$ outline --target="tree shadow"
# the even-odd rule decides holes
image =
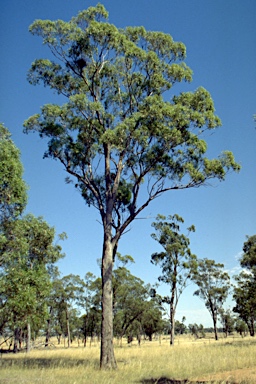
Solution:
[[[3,368],[13,367],[13,366],[21,368],[36,369],[40,369],[45,368],[43,369],[60,368],[72,368],[82,366],[92,366],[92,362],[85,359],[81,359],[59,358],[37,358],[23,357],[18,359],[14,358],[10,355],[0,359],[0,367]],[[94,365],[98,368],[98,360],[95,360]]]
[[[171,379],[166,377],[162,377],[160,378],[156,378],[144,379],[138,383],[143,384],[208,384],[212,383],[216,384],[219,382],[217,381],[193,381],[186,379],[181,380]],[[225,382],[221,381],[218,383],[225,384],[236,384],[233,382],[227,381]]]
[[[189,381],[185,379],[186,380],[179,380],[171,379],[164,377],[160,377],[162,378],[156,378],[144,379],[141,381],[139,382],[142,384],[190,384],[190,382]]]

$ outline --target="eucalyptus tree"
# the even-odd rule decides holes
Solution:
[[[246,236],[246,240],[243,245],[243,253],[240,259],[240,263],[242,268],[245,268],[250,271],[256,276],[256,235],[251,235],[253,236]]]
[[[175,334],[180,334],[180,335],[185,333],[187,329],[187,326],[185,324],[186,318],[187,317],[183,316],[181,322],[178,320],[175,321]]]
[[[191,335],[193,335],[196,339],[200,338],[204,338],[205,336],[205,331],[203,325],[201,324],[197,325],[199,324],[193,323],[195,324],[189,324],[188,326],[190,333],[191,331]]]
[[[0,199],[0,224],[3,224],[4,221],[12,219],[19,216],[23,211],[26,205],[27,199],[27,187],[22,177],[23,175],[23,167],[20,158],[20,152],[11,139],[11,135],[7,128],[2,124],[0,123]]]
[[[196,271],[193,275],[193,280],[199,288],[194,292],[194,295],[199,296],[204,302],[206,307],[210,313],[213,321],[215,340],[218,340],[217,325],[217,320],[222,308],[224,303],[228,296],[230,288],[230,278],[228,274],[224,270],[224,265],[221,263],[217,263],[213,260],[205,258],[198,261],[198,266]]]
[[[70,274],[59,279],[57,278],[54,279],[52,285],[52,289],[49,312],[49,316],[48,327],[53,322],[55,316],[55,330],[57,330],[58,335],[64,334],[64,336],[67,336],[68,342],[68,348],[71,344],[70,317],[73,312],[74,316],[74,309],[83,305],[84,301],[84,294],[85,284],[83,280],[77,275]],[[48,328],[47,333],[49,336],[50,331]],[[49,339],[46,339],[46,344],[48,343]]]
[[[226,309],[226,310],[222,308],[219,312],[220,318],[221,324],[222,322],[223,332],[224,332],[226,337],[228,337],[228,334],[231,334],[234,330],[235,318],[231,310],[230,309]]]
[[[2,124],[0,122],[0,249],[1,251],[6,244],[8,233],[8,224],[19,217],[24,210],[27,202],[27,186],[23,179],[23,167],[20,158],[20,152],[11,139],[11,135],[7,128]],[[2,265],[5,261],[2,256],[0,251],[0,265]]]
[[[101,312],[100,302],[101,294],[101,282],[99,278],[98,278],[90,272],[87,272],[84,279],[84,284],[83,305],[83,309],[85,312],[81,318],[82,323],[80,327],[83,335],[84,341],[84,346],[86,346],[87,340],[87,336],[90,335],[92,341],[93,335],[98,325]]]
[[[238,333],[243,337],[245,337],[248,331],[248,327],[247,325],[242,319],[238,318],[236,319],[235,320],[234,329],[235,329],[237,333]]]
[[[192,273],[194,273],[197,267],[197,260],[196,256],[192,254],[189,247],[190,243],[189,238],[182,233],[180,225],[185,222],[181,217],[176,214],[167,217],[163,215],[157,215],[157,221],[152,224],[156,232],[152,234],[152,237],[163,247],[164,251],[152,254],[151,261],[154,265],[159,265],[161,269],[161,274],[158,278],[159,281],[167,284],[170,288],[171,295],[162,298],[162,302],[169,304],[170,334],[170,344],[174,345],[175,329],[175,315],[180,296],[186,287],[188,283]],[[193,225],[187,229],[188,233],[195,230]]]
[[[121,338],[126,334],[128,330],[136,320],[140,320],[144,312],[149,309],[149,287],[139,278],[131,274],[129,270],[123,266],[120,266],[113,271],[113,302],[114,324],[114,328],[115,334]]]
[[[9,230],[0,252],[1,257],[4,261],[0,270],[0,305],[1,321],[0,328],[6,325],[12,328],[23,328],[29,326],[35,327],[42,326],[46,319],[47,313],[46,299],[48,298],[51,288],[51,274],[54,267],[54,263],[64,256],[60,245],[55,244],[55,229],[51,227],[44,221],[42,217],[36,218],[31,214],[27,215],[11,222],[8,225]],[[63,233],[59,238],[66,238]]]
[[[152,340],[152,336],[157,333],[161,333],[164,331],[165,323],[162,317],[162,312],[160,307],[156,301],[155,300],[151,300],[147,302],[147,305],[141,316],[140,321],[141,329],[144,334],[148,337],[151,342]]]
[[[256,308],[256,278],[253,274],[242,271],[239,275],[235,276],[236,283],[234,287],[233,294],[233,298],[235,302],[235,307],[234,305],[233,311],[237,313],[241,319],[245,322],[249,330],[251,336],[255,335]]]
[[[235,300],[236,304],[233,309],[239,316],[247,325],[251,336],[255,335],[256,307],[256,235],[251,236],[247,236],[245,241],[243,245],[243,253],[240,259],[240,263],[242,270],[238,276],[234,276],[236,282],[234,286],[233,295],[233,299]]]
[[[83,10],[69,21],[36,20],[30,27],[30,33],[41,37],[50,50],[50,58],[36,60],[32,65],[28,75],[29,82],[34,85],[41,83],[67,100],[63,105],[45,104],[40,113],[29,118],[25,123],[25,132],[36,131],[40,136],[49,140],[45,156],[59,160],[69,175],[66,181],[75,183],[87,205],[97,207],[103,226],[102,279],[102,299],[101,368],[116,368],[113,346],[112,281],[112,268],[119,240],[133,220],[156,198],[167,191],[195,187],[206,184],[209,179],[224,180],[227,170],[239,170],[231,152],[225,151],[216,159],[209,160],[205,155],[207,148],[206,142],[200,137],[204,131],[211,130],[221,125],[220,119],[215,114],[214,105],[209,93],[202,86],[193,92],[184,92],[167,101],[164,96],[176,83],[192,80],[192,70],[184,63],[186,52],[184,44],[174,41],[170,35],[159,32],[146,31],[144,27],[129,27],[122,29],[107,22],[108,13],[102,4]]]

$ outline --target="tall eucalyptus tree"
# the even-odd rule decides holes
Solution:
[[[167,191],[201,186],[213,178],[223,180],[229,169],[239,170],[231,152],[226,151],[217,159],[210,160],[205,155],[207,148],[206,142],[200,137],[204,131],[218,127],[221,123],[215,112],[213,102],[209,93],[201,87],[194,92],[185,92],[167,101],[163,95],[177,83],[192,80],[192,71],[184,62],[186,51],[184,44],[174,41],[170,35],[159,32],[146,31],[144,27],[129,27],[122,29],[107,22],[108,13],[102,4],[83,10],[69,21],[36,20],[30,27],[30,33],[41,37],[50,50],[50,59],[38,59],[32,64],[28,77],[29,82],[34,85],[41,83],[66,99],[64,105],[48,104],[43,106],[41,112],[31,117],[24,123],[26,132],[35,131],[42,137],[48,139],[48,149],[44,155],[60,161],[69,175],[67,182],[74,182],[89,206],[94,206],[99,212],[103,226],[102,279],[102,301],[101,368],[116,368],[113,346],[112,279],[112,270],[119,239],[134,219],[157,197]]]

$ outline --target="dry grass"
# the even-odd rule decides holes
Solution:
[[[94,344],[90,347],[83,348],[74,345],[69,349],[62,347],[46,350],[32,350],[30,354],[20,353],[16,355],[10,354],[3,354],[0,361],[1,368],[0,383],[27,383],[82,384],[86,383],[95,384],[128,384],[132,383],[151,384],[156,383],[160,384],[171,383],[175,379],[177,384],[188,382],[184,380],[206,382],[213,381],[246,384],[256,383],[256,341],[248,337],[244,339],[232,338],[216,342],[212,340],[202,340],[194,341],[187,337],[179,339],[174,347],[169,346],[168,340],[162,340],[161,344],[157,341],[142,343],[140,347],[136,345],[129,346],[124,342],[122,347],[116,345],[115,352],[118,365],[118,371],[99,371],[99,344]]]

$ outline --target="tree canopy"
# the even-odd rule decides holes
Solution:
[[[55,229],[51,227],[41,218],[37,218],[30,214],[11,222],[8,227],[8,232],[0,250],[0,255],[3,262],[0,271],[0,330],[7,324],[12,327],[22,327],[29,322],[32,325],[40,327],[46,318],[47,314],[46,299],[50,293],[51,285],[50,276],[54,269],[54,263],[64,256],[59,245],[54,244],[55,236]]]
[[[67,98],[67,102],[61,106],[54,104],[48,104],[42,107],[41,113],[30,117],[25,123],[25,132],[36,131],[42,136],[49,139],[46,156],[60,160],[69,174],[76,178],[76,184],[88,204],[96,206],[105,222],[107,210],[106,196],[112,195],[112,224],[118,237],[134,217],[154,198],[166,190],[192,187],[201,185],[211,178],[224,179],[227,169],[238,169],[231,152],[224,152],[219,159],[210,160],[204,156],[208,145],[200,137],[205,130],[220,127],[221,121],[215,114],[213,102],[209,93],[202,87],[193,92],[184,92],[168,101],[162,96],[178,82],[192,80],[192,71],[184,62],[186,51],[184,44],[174,41],[170,35],[159,32],[146,31],[143,27],[129,27],[121,30],[103,20],[109,15],[101,4],[80,13],[69,22],[44,20],[36,20],[30,27],[30,33],[42,37],[44,44],[48,45],[53,55],[53,59],[38,59],[32,65],[28,77],[31,84],[42,83]],[[138,206],[138,193],[142,183],[147,187],[148,197],[142,206]],[[122,220],[121,214],[126,213],[126,220]]]
[[[224,270],[224,264],[218,263],[212,260],[206,258],[198,261],[197,269],[193,275],[193,281],[197,284],[198,288],[194,293],[194,295],[199,296],[204,302],[206,307],[209,311],[213,320],[214,329],[215,335],[215,339],[218,340],[217,327],[217,318],[228,295],[230,287],[230,278],[228,274]]]
[[[256,235],[251,236],[247,236],[247,238],[243,245],[243,253],[240,259],[240,264],[243,269],[239,275],[235,276],[236,285],[234,286],[233,297],[236,303],[236,304],[233,310],[238,313],[240,318],[245,322],[248,327],[251,336],[254,336],[255,332],[254,328],[256,319],[256,252]]]
[[[164,251],[152,254],[151,257],[151,262],[155,265],[159,265],[162,272],[158,279],[159,281],[169,285],[171,294],[172,295],[162,298],[162,302],[168,303],[170,308],[169,312],[170,324],[170,344],[174,345],[175,323],[175,315],[180,296],[186,287],[193,271],[195,271],[197,267],[197,260],[196,256],[192,254],[189,247],[190,243],[189,238],[182,233],[181,233],[181,226],[184,221],[178,214],[171,215],[167,218],[163,215],[157,215],[157,221],[152,224],[156,232],[151,235],[163,247]],[[195,231],[194,225],[188,228],[188,232]]]
[[[252,271],[253,271],[254,274],[256,274],[256,235],[252,235],[254,236],[247,236],[247,240],[244,242],[243,249],[243,253],[240,260],[240,263],[243,268],[246,268]]]
[[[0,124],[0,181],[1,179],[0,188],[0,226],[3,225],[7,221],[17,217],[23,212],[27,202],[27,186],[23,179],[23,167],[20,158],[20,152],[11,139],[11,135],[7,128],[2,124]]]
[[[23,215],[27,201],[27,186],[23,178],[23,168],[20,158],[20,152],[11,139],[11,135],[5,126],[0,123],[0,244],[0,333],[5,327],[14,330],[16,335],[27,327],[27,334],[32,326],[35,332],[41,327],[47,314],[45,300],[50,291],[50,277],[56,270],[54,264],[59,258],[64,256],[59,245],[54,243],[55,239],[55,229],[51,227],[40,217],[36,218],[31,214]],[[66,234],[61,234],[59,238],[64,239]],[[15,351],[17,339],[14,344]]]

